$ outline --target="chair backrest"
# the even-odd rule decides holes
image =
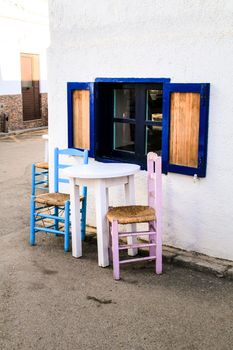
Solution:
[[[59,183],[69,183],[69,180],[65,178],[60,177],[60,169],[63,169],[73,165],[74,164],[62,164],[60,161],[60,155],[64,155],[73,156],[83,157],[83,162],[84,164],[88,164],[88,150],[81,151],[79,150],[70,148],[66,149],[60,149],[56,147],[54,150],[54,192],[58,192],[59,190]]]
[[[161,161],[161,157],[156,154],[157,153],[149,152],[147,156],[147,167],[148,189],[148,205],[156,210],[156,214],[157,220],[161,219],[162,209],[162,180]]]

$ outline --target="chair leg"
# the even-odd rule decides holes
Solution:
[[[81,237],[82,241],[85,240],[86,232],[86,199],[84,199],[82,205],[81,226]]]
[[[65,220],[64,237],[64,249],[67,253],[69,250],[69,235],[70,219],[70,203],[71,202],[67,201],[65,203]]]
[[[162,272],[162,235],[161,228],[159,223],[156,223],[156,261],[156,274],[161,274]]]
[[[112,235],[112,244],[113,262],[113,275],[115,280],[119,280],[120,278],[120,273],[119,254],[119,246],[118,227],[118,222],[114,220],[113,219],[112,226],[112,231],[111,229]]]
[[[149,247],[149,255],[151,256],[155,256],[156,254],[156,250],[155,246],[151,246],[153,247]],[[151,221],[153,222],[149,222],[149,231],[154,231],[155,227],[155,222]],[[155,243],[155,234],[150,234],[149,237],[149,243]]]
[[[54,219],[54,224],[55,230],[59,230],[59,221],[56,219]],[[54,210],[54,215],[57,216],[58,216],[59,212],[58,206],[57,208],[55,205]],[[58,236],[58,234],[55,235]]]
[[[35,175],[36,169],[35,168],[35,164],[32,164],[32,190],[31,195],[33,195],[34,197],[35,193]]]
[[[112,236],[111,232],[112,228],[111,222],[109,222],[109,249],[108,247],[109,255],[109,261],[112,262],[113,262],[112,246]]]
[[[35,203],[34,196],[31,196],[30,205],[30,245],[35,245]]]

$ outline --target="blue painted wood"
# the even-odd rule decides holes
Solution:
[[[59,230],[51,229],[50,230],[47,226],[46,228],[44,227],[35,226],[35,232],[39,232],[39,231],[47,233],[51,233],[57,235],[61,234],[64,235],[64,232]]]
[[[35,195],[35,185],[36,187],[35,180],[35,172],[36,172],[35,168],[35,164],[32,164],[32,190],[31,194],[34,195]]]
[[[188,175],[196,175],[200,177],[206,177],[207,157],[208,127],[209,100],[210,84],[208,83],[180,84],[176,84],[164,83],[163,100],[163,107],[162,142],[162,165],[163,173],[172,172]],[[172,92],[189,92],[200,93],[200,116],[199,135],[198,158],[198,167],[196,168],[189,167],[171,164],[169,164],[169,149],[170,127],[170,96]]]
[[[85,186],[83,186],[82,191],[82,195],[84,198],[82,204],[82,208],[81,213],[82,211],[81,222],[81,239],[84,240],[86,235],[86,216],[87,198],[87,187]],[[88,164],[88,152],[86,149],[84,152],[84,164]]]
[[[44,186],[45,187],[38,186],[42,184],[47,184],[48,186],[48,171],[47,169],[41,170],[41,168],[37,168],[36,165],[37,164],[32,164],[32,173],[31,178],[32,184],[31,195],[35,195],[37,189],[39,189],[47,191],[49,190],[49,188]],[[43,181],[42,179],[43,177]]]
[[[70,165],[63,164],[59,164],[58,167],[60,169],[64,169],[70,166]]]
[[[54,226],[55,230],[59,230],[59,210],[57,206],[55,206],[54,209],[54,216],[53,214]]]
[[[69,180],[67,179],[59,178],[59,183],[69,183]]]
[[[67,85],[67,103],[68,125],[68,148],[74,148],[73,141],[73,100],[72,95],[73,97],[73,91],[78,90],[89,90],[90,92],[90,146],[89,155],[90,157],[94,157],[95,152],[94,151],[95,135],[94,131],[95,123],[94,125],[95,120],[94,95],[94,83],[88,82],[68,82]]]
[[[43,184],[47,183],[47,180],[43,180],[39,181],[37,181],[33,184],[35,185],[38,185]],[[36,187],[39,188],[38,186]],[[42,187],[41,189],[43,189]]]
[[[84,164],[88,164],[88,150],[84,150]]]
[[[80,150],[72,148],[66,148],[68,149],[63,149],[59,150],[59,154],[64,154],[70,156],[78,156],[82,157],[83,155],[83,150]],[[66,166],[68,166],[67,164]]]
[[[84,240],[86,235],[85,236],[86,230],[86,213],[87,197],[87,187],[84,187],[83,192],[84,200],[83,198],[82,205],[82,209],[81,226],[81,239]]]
[[[162,172],[167,175],[168,170],[169,150],[169,135],[170,137],[169,128],[169,123],[170,119],[169,118],[170,109],[169,104],[169,86],[172,84],[166,83],[163,86],[163,108],[162,129]]]
[[[59,156],[59,149],[56,147],[54,150],[54,192],[58,192],[58,186],[59,188],[58,180],[59,174],[58,176],[59,168],[58,170]]]
[[[67,251],[69,250],[69,246],[70,210],[70,202],[66,201],[64,206],[55,206],[51,205],[36,207],[35,200],[35,196],[32,196],[30,206],[30,244],[33,245],[35,244],[35,232],[46,232],[55,234],[56,236],[60,234],[64,235],[64,250]],[[59,183],[69,183],[68,179],[61,178],[59,174],[59,169],[64,169],[73,164],[60,164],[60,155],[77,156],[83,156],[83,164],[88,164],[88,150],[82,151],[74,149],[58,149],[57,146],[54,150],[54,189],[56,193],[59,189]],[[87,188],[83,186],[83,194],[84,198],[82,207],[80,211],[81,215],[81,221],[82,239],[85,239],[86,214]],[[35,222],[41,221],[44,219],[49,219],[55,222],[51,225],[46,225],[45,222],[43,227],[39,227],[35,225]],[[59,231],[59,222],[64,222],[64,231]],[[49,208],[53,213],[49,214],[45,214],[44,211],[45,208]],[[64,218],[61,216],[59,216],[59,210],[64,211]]]
[[[117,83],[161,83],[170,82],[170,78],[163,78],[165,77],[159,78],[105,78],[99,77],[95,79],[95,82]]]
[[[59,214],[55,215],[50,214],[52,215],[41,213],[35,213],[35,216],[37,216],[41,218],[54,219],[58,220],[62,222],[66,221],[65,220],[63,217],[58,216],[58,215]],[[58,209],[58,207],[53,208],[56,209]]]
[[[35,173],[35,176],[46,175],[48,174],[48,171],[45,170],[37,173]]]
[[[30,245],[35,245],[35,218],[34,214],[35,210],[35,204],[34,197],[35,199],[34,195],[31,196],[30,205]]]
[[[199,176],[201,177],[205,177],[206,175],[207,162],[208,140],[208,132],[209,110],[209,106],[210,88],[210,84],[202,84],[201,89],[201,102],[200,119],[199,140],[199,147],[198,152],[199,166],[200,170],[199,171]]]
[[[65,224],[64,235],[65,233],[64,242],[64,251],[67,252],[69,251],[69,228],[70,224],[69,220],[70,214],[69,216],[70,206],[70,201],[66,201],[65,204]]]

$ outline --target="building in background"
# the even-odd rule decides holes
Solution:
[[[220,1],[152,0],[142,0],[129,1],[123,0],[75,1],[49,0],[51,44],[48,50],[49,86],[49,130],[51,187],[53,178],[53,147],[66,147],[89,148],[92,160],[134,162],[145,168],[145,159],[147,151],[155,151],[162,154],[163,168],[163,242],[168,245],[217,257],[233,260],[232,208],[233,204],[233,189],[232,178],[233,168],[232,155],[233,149],[232,102],[233,86],[231,77],[233,50],[232,22],[233,4],[231,0]],[[136,178],[136,204],[146,204],[146,171],[141,171]],[[93,191],[88,189],[88,202],[87,223],[95,226]],[[110,205],[124,205],[122,189],[114,188],[110,191]]]
[[[48,5],[46,0],[38,0],[34,1],[26,0],[0,0],[0,106],[0,132],[38,127],[47,125],[48,116],[47,97],[47,73],[46,50],[49,44]]]

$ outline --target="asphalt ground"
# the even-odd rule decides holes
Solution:
[[[29,231],[29,205],[31,182],[31,162],[43,160],[44,142],[41,138],[42,131],[0,138],[0,303],[0,350],[54,349],[122,349],[143,350],[147,349],[222,350],[233,350],[233,284],[231,280],[217,278],[211,275],[171,265],[164,265],[164,273],[160,276],[156,276],[153,271],[153,263],[147,263],[122,267],[122,280],[117,282],[112,279],[112,267],[98,268],[96,240],[90,236],[88,240],[83,243],[84,255],[81,259],[73,259],[70,253],[63,253],[63,239],[38,233],[37,245],[33,247],[28,245]]]

